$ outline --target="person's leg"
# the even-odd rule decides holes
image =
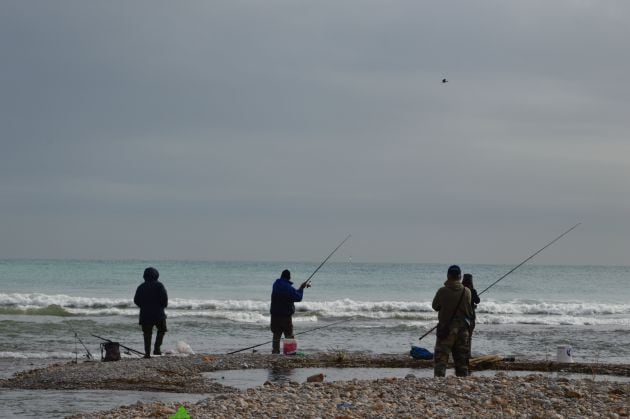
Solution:
[[[280,339],[284,330],[281,326],[280,318],[272,315],[271,318],[271,323],[270,327],[273,334],[272,343],[272,354],[280,354]]]
[[[293,339],[294,337],[293,330],[292,317],[288,317],[284,319],[283,324],[283,329],[284,337],[287,339]]]
[[[142,324],[142,328],[144,341],[144,345],[145,353],[144,357],[146,358],[150,358],[151,346],[152,335],[153,325],[151,324]]]
[[[468,376],[468,368],[469,340],[469,333],[467,327],[458,327],[456,335],[456,341],[453,346],[453,360],[454,360],[456,376],[461,377]]]
[[[455,341],[456,336],[453,332],[444,338],[437,338],[435,347],[434,352],[434,377],[445,377],[449,356],[452,350],[453,345]]]
[[[164,336],[167,331],[166,322],[166,320],[162,320],[156,325],[157,329],[156,341],[155,342],[153,355],[161,355],[161,344],[162,346]]]
[[[468,345],[467,364],[468,364],[471,358],[472,338],[473,333],[475,326],[474,320],[469,327]]]

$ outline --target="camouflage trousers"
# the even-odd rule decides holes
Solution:
[[[444,338],[437,338],[434,353],[434,377],[445,377],[447,364],[451,353],[454,361],[456,376],[468,376],[469,340],[469,331],[467,326],[455,325],[451,325],[449,335]]]

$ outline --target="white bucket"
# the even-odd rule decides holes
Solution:
[[[557,347],[557,362],[566,363],[571,363],[573,362],[572,355],[572,349],[570,345],[562,345]]]

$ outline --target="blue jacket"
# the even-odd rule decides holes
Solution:
[[[165,309],[168,303],[168,298],[166,290],[162,283],[156,280],[145,280],[145,282],[138,286],[134,298],[135,304],[140,307],[139,324],[156,324],[161,321],[166,319]]]
[[[298,302],[302,301],[303,295],[303,289],[294,289],[290,280],[279,278],[274,282],[272,290],[270,314],[276,316],[290,316],[294,314],[295,310],[294,302]]]

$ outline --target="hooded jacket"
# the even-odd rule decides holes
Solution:
[[[167,306],[168,302],[168,298],[166,290],[163,284],[156,279],[148,278],[141,284],[137,288],[134,298],[134,303],[140,307],[139,324],[155,324],[166,319],[166,315],[164,310]]]
[[[303,295],[303,289],[297,289],[293,288],[292,283],[289,279],[279,278],[274,282],[271,297],[271,301],[270,314],[276,316],[282,316],[286,317],[294,315],[295,307],[294,302],[298,302],[302,301]]]
[[[456,308],[457,310],[453,319],[452,324],[462,326],[469,323],[474,317],[471,302],[471,294],[470,290],[462,285],[461,281],[457,280],[447,280],[441,288],[437,292],[432,303],[432,308],[438,312],[438,322],[441,324],[447,324],[451,319]],[[464,294],[462,298],[461,295],[463,289]],[[461,296],[461,300],[457,306]]]

